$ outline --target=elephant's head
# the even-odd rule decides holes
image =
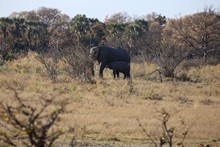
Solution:
[[[106,66],[110,69],[115,69],[116,67],[117,66],[113,63],[110,63]]]
[[[99,47],[92,47],[90,50],[90,58],[93,60],[97,60],[98,58]]]

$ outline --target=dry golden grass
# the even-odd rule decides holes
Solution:
[[[113,79],[111,70],[105,69],[104,73],[104,79],[99,79],[96,74],[96,84],[83,83],[75,81],[69,78],[64,74],[58,76],[58,83],[53,84],[46,75],[46,71],[43,67],[35,58],[36,55],[32,53],[27,57],[5,64],[0,70],[0,101],[9,101],[13,94],[8,88],[8,86],[15,88],[23,97],[30,98],[44,95],[46,97],[57,96],[61,98],[72,98],[73,101],[67,107],[68,113],[62,116],[61,126],[70,132],[60,138],[60,141],[69,143],[73,136],[79,141],[92,143],[95,142],[113,143],[117,146],[124,146],[128,145],[135,146],[143,146],[151,142],[146,134],[147,133],[158,142],[162,132],[161,119],[162,117],[160,112],[163,108],[172,115],[168,123],[169,127],[175,127],[174,141],[177,142],[182,139],[182,134],[185,130],[187,126],[191,127],[184,143],[189,146],[195,146],[201,143],[208,144],[214,144],[213,140],[220,140],[220,81],[219,77],[220,73],[220,65],[212,66],[206,66],[199,69],[194,68],[188,71],[187,75],[192,79],[200,82],[182,82],[174,80],[166,79],[160,84],[158,75],[153,74],[149,77],[145,76],[158,68],[155,65],[146,63],[142,64],[132,64],[131,68],[132,80],[132,86],[127,80],[121,79]],[[137,119],[141,122],[146,132],[143,132]]]

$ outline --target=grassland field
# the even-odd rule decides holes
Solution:
[[[105,69],[103,79],[98,78],[97,69],[94,79],[97,83],[93,84],[76,81],[67,76],[64,72],[60,72],[57,83],[54,83],[47,77],[45,67],[35,58],[36,54],[32,53],[26,57],[13,61],[7,63],[0,67],[0,101],[10,101],[13,96],[13,92],[8,89],[8,86],[16,88],[20,96],[30,99],[41,96],[50,97],[56,96],[60,98],[70,98],[73,100],[66,107],[68,113],[62,114],[60,124],[58,125],[69,132],[60,137],[59,142],[66,144],[70,142],[73,136],[79,144],[87,143],[96,146],[152,146],[149,136],[158,143],[162,133],[161,112],[163,109],[171,115],[167,126],[175,128],[173,141],[175,146],[183,137],[182,133],[189,127],[189,131],[183,143],[187,146],[197,146],[200,144],[209,144],[213,146],[220,146],[220,65],[210,66],[194,67],[185,72],[192,81],[181,81],[164,78],[163,83],[160,82],[159,77],[156,73],[148,76],[148,74],[158,68],[156,65],[145,62],[140,64],[136,63],[131,63],[131,71],[132,83],[122,78],[113,80],[112,71]]]

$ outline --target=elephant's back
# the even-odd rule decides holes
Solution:
[[[120,62],[121,61],[130,63],[130,57],[129,52],[124,49],[118,48],[110,48],[111,52],[110,53],[110,59],[113,61],[111,62],[116,61]]]

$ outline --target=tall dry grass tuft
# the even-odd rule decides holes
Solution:
[[[37,53],[33,52],[29,52],[28,55],[22,58],[19,58],[16,60],[11,61],[6,63],[6,66],[8,66],[8,69],[12,72],[21,73],[25,73],[23,74],[28,73],[28,74],[30,73],[34,74],[37,73],[41,74],[46,71],[45,70],[42,64],[39,64],[39,61],[35,58],[39,55]]]
[[[220,65],[210,66],[211,65],[207,65],[205,66],[204,66],[200,68],[194,68],[190,70],[189,69],[189,74],[188,74],[191,78],[196,80],[199,81],[207,83],[211,83],[220,81],[219,74],[220,76]]]

